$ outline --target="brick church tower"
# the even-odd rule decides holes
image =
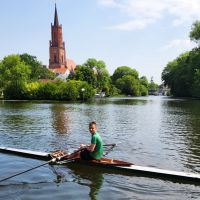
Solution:
[[[72,71],[75,69],[76,65],[73,60],[67,59],[66,56],[65,46],[65,42],[63,42],[62,31],[62,25],[59,25],[57,10],[56,5],[55,3],[55,11],[54,20],[54,24],[51,23],[51,38],[49,50],[50,57],[49,60],[49,69],[58,75],[61,74],[66,76],[67,77],[71,71]]]

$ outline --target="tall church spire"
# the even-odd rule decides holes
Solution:
[[[59,26],[59,24],[57,12],[56,3],[55,5],[55,9],[54,22],[54,26]]]
[[[62,31],[62,25],[59,25],[58,16],[57,12],[56,3],[55,5],[54,24],[51,23],[51,39],[49,43],[49,55],[50,53],[49,62],[49,69],[50,69],[57,74],[69,74],[70,71],[73,71],[76,66],[76,65],[73,60],[68,59],[66,58],[65,43],[63,40]]]

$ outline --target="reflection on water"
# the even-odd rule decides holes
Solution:
[[[113,104],[118,105],[143,105],[149,102],[147,99],[137,98],[110,98],[108,102],[108,99],[97,99],[96,101],[92,102],[97,105]]]
[[[175,170],[196,172],[200,173],[200,166],[199,162],[200,154],[200,101],[197,100],[175,99],[163,97],[144,97],[140,98],[107,98],[88,103],[75,103],[75,104],[52,102],[30,102],[0,101],[0,146],[4,146],[49,152],[58,149],[71,149],[76,147],[81,143],[90,143],[90,135],[88,131],[88,123],[93,120],[97,121],[99,131],[105,143],[121,143],[108,155],[111,157],[135,163],[139,165]],[[42,168],[41,171],[27,174],[26,183],[39,182],[47,179],[50,185],[40,184],[38,188],[32,187],[31,193],[28,187],[23,188],[23,194],[20,194],[21,199],[35,199],[27,194],[38,193],[38,199],[66,199],[67,197],[73,199],[79,199],[80,195],[84,195],[84,199],[107,199],[111,198],[122,199],[166,199],[169,195],[171,199],[187,199],[191,197],[196,198],[200,192],[198,187],[164,181],[160,182],[156,180],[148,178],[111,175],[92,171],[77,167],[69,169],[74,177],[70,183],[69,175],[62,176],[58,176],[54,182],[50,168]],[[8,156],[4,156],[4,161],[1,165],[2,174],[13,170],[13,166],[7,162]],[[0,195],[8,193],[13,189],[8,185],[6,188],[2,189]],[[30,164],[31,160],[23,159],[21,166],[25,163]],[[17,179],[18,183],[23,182],[23,179]],[[162,188],[169,188],[167,191]],[[155,188],[151,187],[156,184]],[[123,181],[123,185],[119,183]],[[59,184],[55,188],[55,184]],[[45,177],[42,176],[47,173]]]
[[[52,125],[56,132],[60,134],[68,134],[69,132],[69,128],[70,118],[68,116],[68,112],[66,107],[64,106],[66,105],[60,104],[52,104],[50,108],[52,112]]]
[[[90,190],[89,195],[91,199],[91,200],[95,200],[98,199],[98,195],[103,184],[104,179],[103,174],[104,173],[100,170],[93,168],[89,168],[85,166],[81,166],[73,165],[70,167],[70,165],[68,166],[71,171],[71,173],[75,179],[76,182],[81,185],[85,185],[89,187]]]
[[[193,171],[200,172],[200,166],[198,162],[200,155],[199,146],[200,148],[200,133],[199,135],[200,129],[200,102],[196,100],[177,100],[172,101],[168,101],[163,104],[163,110],[165,110],[165,118],[163,118],[163,124],[168,126],[168,129],[165,129],[165,139],[168,138],[167,143],[170,147],[169,141],[174,146],[175,146],[179,153],[179,156],[185,166]]]
[[[68,167],[60,166],[56,166],[56,167],[52,165],[51,168],[56,177],[56,178],[55,182],[60,185],[61,184],[62,184],[65,182],[73,182],[83,186],[85,186],[89,188],[89,196],[91,200],[95,200],[99,198],[98,197],[100,190],[103,185],[104,179],[103,175],[104,171],[102,169],[94,168],[90,167],[90,166],[71,164],[70,163],[66,166]],[[68,177],[71,176],[71,178]]]

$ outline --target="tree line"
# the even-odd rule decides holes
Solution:
[[[26,53],[19,55],[14,54],[6,56],[0,62],[0,87],[3,92],[5,99],[44,100],[64,100],[68,101],[81,100],[86,100],[94,97],[96,93],[103,93],[107,96],[125,95],[136,96],[143,96],[148,95],[149,87],[157,89],[159,85],[150,83],[145,76],[140,77],[138,72],[130,67],[126,66],[119,66],[114,72],[112,76],[109,75],[105,62],[101,60],[99,61],[93,58],[88,59],[83,65],[78,65],[73,72],[72,71],[65,81],[55,77],[57,76],[39,62],[36,57]]]
[[[169,62],[162,72],[162,79],[164,82],[164,84],[169,86],[171,90],[171,94],[177,97],[191,97],[200,98],[200,45],[199,47],[200,41],[200,21],[195,21],[192,26],[190,33],[190,40],[195,42],[199,45],[198,46],[190,51],[185,52],[179,56],[174,60]]]

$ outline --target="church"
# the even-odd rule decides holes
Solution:
[[[49,69],[57,75],[58,77],[66,79],[70,72],[73,72],[76,66],[75,62],[72,60],[67,58],[66,53],[65,46],[65,42],[63,41],[62,30],[62,25],[59,24],[58,16],[57,12],[56,3],[55,5],[54,24],[51,23],[51,39],[49,43]]]

